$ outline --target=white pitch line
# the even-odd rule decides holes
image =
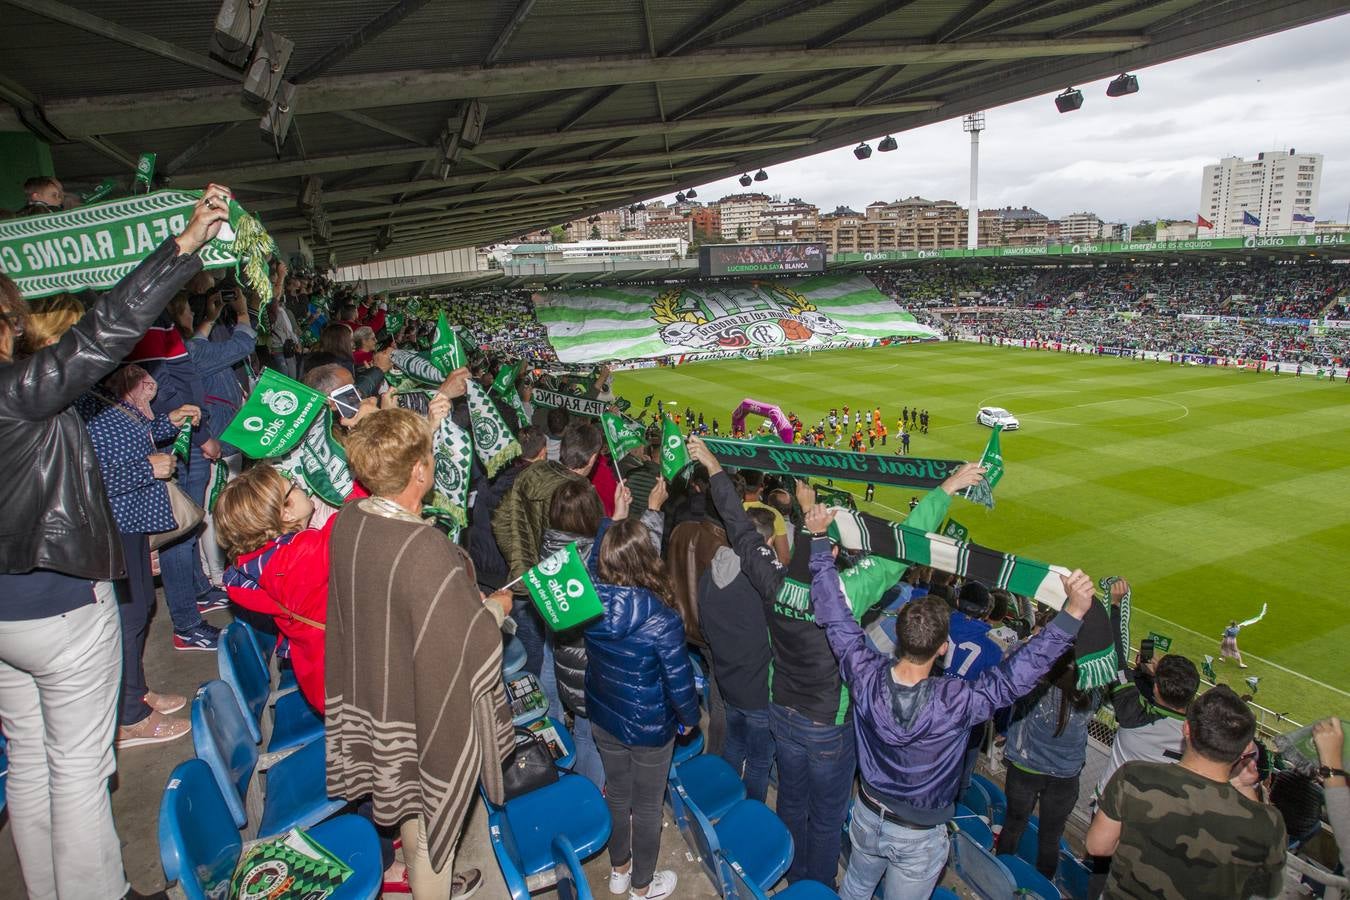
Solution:
[[[1350,697],[1350,693],[1287,668],[1255,654],[1243,651],[1243,656],[1253,658],[1273,667],[1343,696]],[[1145,609],[1140,608],[1136,610],[1152,618],[1206,640],[1217,640],[1213,636],[1207,635],[1152,613]]]

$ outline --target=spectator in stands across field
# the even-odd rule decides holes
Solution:
[[[1274,898],[1281,893],[1287,831],[1277,810],[1254,799],[1254,791],[1231,784],[1229,780],[1251,769],[1250,783],[1255,783],[1255,720],[1251,711],[1227,685],[1218,685],[1195,699],[1188,709],[1184,728],[1185,748],[1180,763],[1129,762],[1120,767],[1106,785],[1085,841],[1088,854],[1113,857],[1103,897],[1149,897],[1203,900],[1210,898]]]
[[[1110,698],[1117,725],[1110,759],[1100,779],[1095,793],[1099,795],[1115,771],[1129,761],[1174,762],[1181,760],[1184,746],[1183,726],[1186,710],[1199,688],[1200,676],[1193,662],[1184,656],[1169,654],[1140,663],[1124,683],[1111,687]]]
[[[0,479],[0,692],[0,718],[8,743],[7,810],[25,887],[34,897],[140,897],[127,884],[107,784],[117,765],[113,752],[122,664],[120,625],[113,583],[126,575],[116,523],[86,427],[73,404],[112,372],[173,297],[202,266],[195,253],[218,233],[228,214],[229,189],[210,184],[182,234],[165,241],[109,291],[56,344],[31,353],[14,346],[24,332],[27,307],[14,282],[0,275],[0,466],[7,475]]]
[[[1068,651],[1093,600],[1092,581],[1079,570],[1063,580],[1068,596],[1063,612],[1020,651],[971,682],[960,679],[930,677],[934,662],[947,650],[949,610],[939,598],[923,597],[902,606],[897,621],[897,659],[870,650],[846,598],[826,532],[833,514],[818,504],[807,513],[806,528],[813,535],[811,559],[811,605],[853,697],[861,781],[849,833],[853,850],[840,895],[847,900],[868,900],[884,877],[887,897],[929,897],[949,856],[946,823],[954,813],[967,734],[972,726],[1031,690],[1056,659]]]
[[[998,853],[1016,855],[1024,831],[1034,808],[1039,811],[1037,870],[1052,880],[1058,867],[1059,844],[1067,821],[1078,799],[1080,773],[1086,761],[1088,725],[1101,702],[1102,691],[1083,691],[1076,688],[1078,671],[1071,652],[1060,657],[1032,691],[1014,704],[1005,747],[1007,811],[996,849]]]
[[[352,336],[353,342],[353,351],[352,355],[354,364],[357,369],[369,367],[373,361],[374,352],[377,348],[376,332],[365,324],[356,329]]]
[[[659,552],[659,542],[639,519],[629,516],[630,493],[621,486],[615,499],[615,523],[600,530],[596,588],[604,607],[603,617],[586,628],[586,705],[606,775],[606,800],[613,824],[609,845],[611,863],[610,892],[655,900],[672,896],[677,879],[673,870],[656,871],[664,814],[663,802],[677,728],[691,728],[699,722],[699,706],[681,620],[670,607],[670,587]]]
[[[301,695],[320,715],[324,709],[324,624],[327,618],[330,531],[337,517],[330,517],[322,529],[306,528],[315,506],[304,490],[272,466],[261,463],[230,482],[219,495],[214,513],[218,538],[234,563],[225,571],[225,584],[232,602],[245,609],[274,618],[280,637],[289,641],[289,656]]]
[[[372,496],[346,505],[331,528],[329,597],[325,639],[325,702],[327,786],[328,795],[355,801],[371,797],[375,822],[400,828],[409,884],[415,897],[462,898],[478,889],[482,875],[475,869],[454,872],[455,849],[479,780],[489,800],[502,803],[501,763],[513,747],[511,721],[501,678],[502,646],[500,627],[511,602],[505,591],[484,598],[478,590],[467,553],[420,517],[422,500],[433,482],[432,432],[426,420],[405,409],[372,412],[348,437],[347,452],[354,475],[371,489]]]
[[[597,460],[603,439],[598,428],[588,422],[578,422],[570,426],[562,436],[559,461],[545,460],[531,464],[517,476],[514,483],[501,500],[492,523],[492,530],[508,569],[508,581],[516,579],[539,561],[552,498],[563,483],[570,479],[587,479]],[[517,634],[527,654],[527,670],[539,676],[543,665],[543,624],[523,585],[518,584],[511,614],[517,625]]]

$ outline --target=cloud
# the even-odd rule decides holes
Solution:
[[[1105,81],[1080,86],[1087,100],[1080,111],[1060,116],[1047,95],[987,111],[988,129],[981,138],[980,206],[1028,205],[1054,217],[1087,209],[1107,220],[1132,222],[1159,217],[1188,219],[1196,215],[1202,167],[1230,154],[1250,158],[1259,152],[1292,148],[1325,156],[1317,217],[1343,220],[1350,200],[1350,129],[1346,128],[1345,97],[1350,95],[1350,66],[1344,65],[1345,47],[1350,45],[1350,15],[1334,19],[1138,71],[1141,92],[1124,98],[1105,98]],[[769,193],[800,197],[829,210],[841,204],[861,210],[868,202],[918,195],[967,203],[969,143],[957,120],[896,134],[900,149],[859,162],[847,148],[772,167],[769,182],[755,186]],[[710,199],[743,190],[732,178],[700,188],[700,195]]]

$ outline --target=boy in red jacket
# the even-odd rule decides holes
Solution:
[[[270,465],[257,465],[229,483],[220,494],[213,514],[218,538],[235,562],[223,575],[230,600],[245,609],[272,616],[281,635],[289,640],[291,661],[301,695],[321,716],[324,710],[324,648],[329,576],[329,536],[334,517],[330,517],[322,529],[306,528],[314,507],[306,492]]]

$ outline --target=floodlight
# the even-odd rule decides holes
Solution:
[[[744,187],[749,187],[752,183],[752,177],[748,174],[743,174],[739,180],[740,185]]]
[[[754,175],[753,180],[757,182],[760,182],[768,180],[768,176],[765,170],[761,169]]]
[[[866,142],[861,142],[855,149],[854,147],[853,153],[858,160],[867,160],[872,154],[872,149]]]
[[[1139,89],[1138,80],[1136,76],[1127,74],[1121,74],[1110,82],[1106,90],[1107,97],[1118,97],[1127,95],[1137,93]]]
[[[898,146],[898,143],[894,137],[890,135],[888,135],[880,141],[877,149],[882,152],[890,152],[896,150]]]
[[[1083,105],[1083,96],[1080,90],[1069,88],[1055,98],[1055,105],[1060,113],[1065,113],[1077,110]]]

